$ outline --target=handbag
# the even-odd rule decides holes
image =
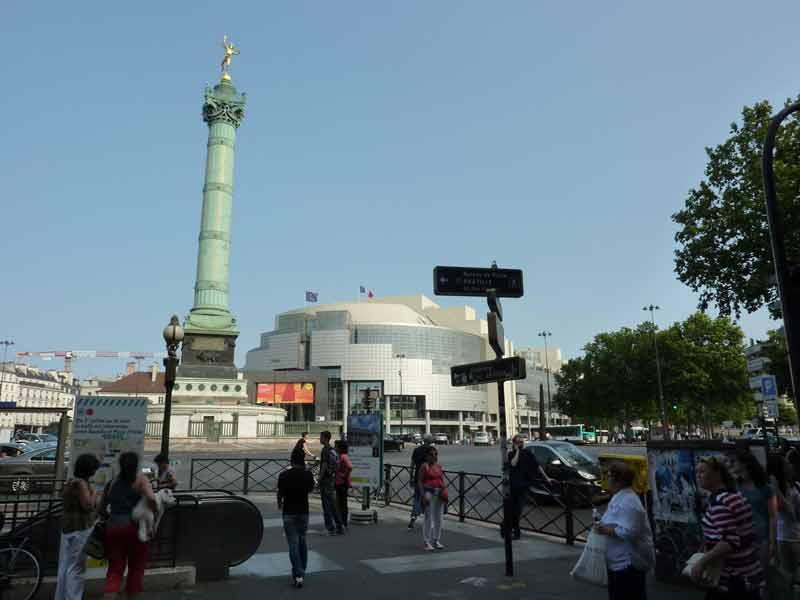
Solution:
[[[604,587],[608,585],[608,575],[606,563],[606,550],[607,542],[606,537],[595,532],[591,531],[583,551],[576,564],[570,573],[573,578],[587,583]]]
[[[701,579],[698,582],[701,587],[714,588],[718,587],[722,566],[721,561],[715,561],[705,566]],[[694,566],[703,558],[704,554],[700,552],[692,555],[688,560],[682,572],[682,575],[691,578],[691,572]]]
[[[106,558],[105,538],[106,534],[106,521],[101,519],[96,522],[88,539],[85,547],[87,555],[98,560]]]

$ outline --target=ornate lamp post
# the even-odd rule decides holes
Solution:
[[[548,338],[552,336],[552,332],[547,331],[543,331],[536,334],[542,338],[543,336],[545,348],[545,365],[547,388],[547,409],[546,409],[544,426],[547,427],[547,415],[550,415],[552,410],[551,399],[550,376],[549,361]]]
[[[165,372],[165,391],[164,420],[162,427],[161,454],[168,461],[171,413],[172,393],[175,384],[176,372],[179,361],[177,357],[177,351],[178,347],[184,338],[184,333],[183,329],[180,325],[177,315],[173,315],[169,324],[163,329],[163,337],[166,343],[168,355],[164,360]]]
[[[642,311],[650,311],[651,321],[653,328],[653,339],[657,372],[658,391],[659,395],[663,435],[663,439],[667,440],[670,439],[670,433],[665,403],[662,379],[659,355],[658,351],[657,334],[654,316],[654,311],[659,310],[660,306],[652,305],[643,307]]]
[[[400,408],[401,430],[401,436],[405,435],[404,424],[404,408],[405,402],[403,394],[403,373],[402,368],[398,370],[398,374],[400,379]],[[402,359],[406,358],[406,354],[396,354],[396,358]]]

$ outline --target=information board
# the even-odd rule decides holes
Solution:
[[[383,484],[383,419],[381,411],[364,414],[348,416],[348,429],[347,433],[348,451],[353,467],[351,478],[353,487],[365,488],[380,488]]]
[[[94,478],[95,486],[100,489],[118,473],[118,458],[121,453],[131,451],[143,458],[144,440],[148,402],[146,398],[80,396],[75,403],[73,430],[71,441],[69,474],[74,473],[74,464],[78,456],[87,453],[94,454],[101,461],[101,466]]]

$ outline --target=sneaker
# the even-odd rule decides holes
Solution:
[[[296,577],[294,581],[294,584],[295,588],[301,588],[303,587],[304,579],[303,577]]]
[[[513,532],[512,539],[515,540],[520,540],[521,538],[521,532],[520,530],[516,530]]]
[[[424,547],[424,550],[428,551],[432,551],[435,550],[434,546],[428,543],[426,543]]]
[[[439,542],[438,541],[433,544],[433,545],[435,549],[440,550],[445,548],[445,546]]]
[[[415,517],[412,517],[409,522],[407,529],[410,531],[414,529],[414,527],[416,519]]]

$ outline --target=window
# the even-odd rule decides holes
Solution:
[[[535,457],[539,463],[543,466],[550,464],[556,457],[554,453],[550,449],[543,446],[534,446],[533,451]]]
[[[174,387],[175,390],[179,390],[180,388],[180,384],[175,384]]]
[[[56,461],[56,450],[51,450],[30,458],[33,461]]]
[[[223,392],[228,392],[230,388],[229,385],[225,384],[224,386],[223,384]]]
[[[212,390],[210,391],[217,391],[217,386],[216,384],[212,384],[210,389]]]
[[[186,387],[186,391],[191,391],[193,388],[192,384],[187,384]]]
[[[200,384],[198,387],[199,391],[205,391],[205,386],[204,384]]]
[[[236,392],[240,392],[242,388],[241,385],[236,385],[234,389],[235,389]]]

